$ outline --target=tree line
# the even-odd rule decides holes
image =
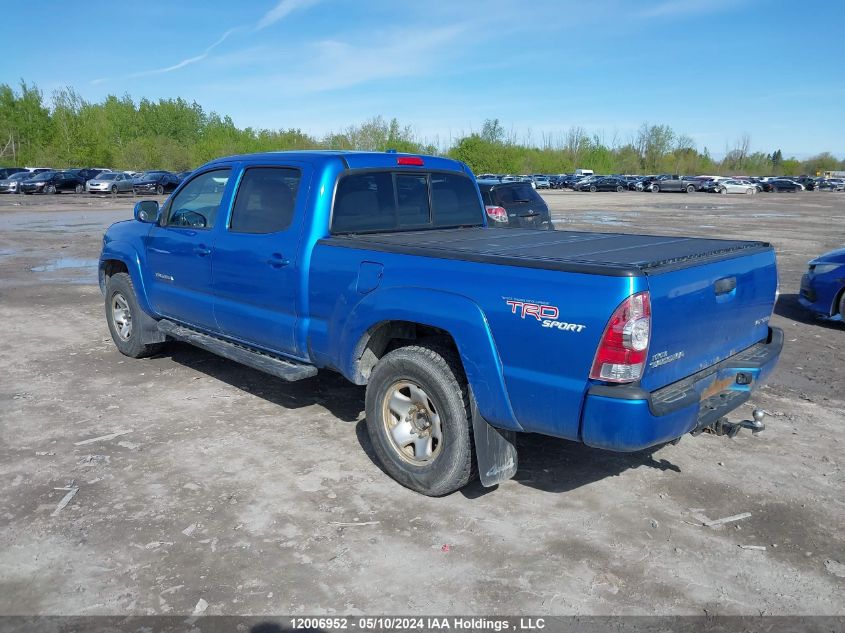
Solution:
[[[318,138],[298,128],[274,129],[238,128],[230,117],[206,111],[198,104],[180,98],[136,101],[128,95],[107,97],[97,104],[83,99],[73,87],[55,91],[48,100],[37,87],[23,81],[16,87],[0,83],[0,166],[46,165],[56,167],[100,166],[133,170],[154,169],[187,170],[223,155],[279,150],[322,149],[396,150],[402,152],[446,155],[466,162],[476,173],[569,173],[578,168],[589,168],[598,173],[648,173],[800,175],[845,168],[845,163],[826,151],[803,161],[784,157],[779,148],[769,153],[750,151],[750,137],[744,134],[720,160],[713,159],[706,147],[699,151],[692,139],[665,126],[645,123],[626,141],[588,133],[577,125],[558,135],[541,134],[538,144],[530,135],[521,139],[505,130],[498,118],[485,121],[480,131],[465,134],[443,146],[418,137],[411,126],[379,116]]]

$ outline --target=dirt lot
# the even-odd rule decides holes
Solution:
[[[326,371],[314,379],[290,385],[181,344],[153,359],[134,361],[117,354],[106,329],[95,266],[104,227],[131,214],[132,199],[4,196],[0,205],[0,614],[189,614],[201,598],[208,602],[207,614],[429,613],[448,614],[845,614],[845,496],[843,490],[845,326],[817,321],[799,310],[794,294],[808,258],[845,243],[845,194],[816,193],[743,195],[546,193],[557,223],[568,228],[762,239],[774,242],[779,252],[782,295],[772,322],[786,331],[787,346],[772,382],[754,400],[770,413],[767,431],[757,436],[687,438],[650,454],[616,455],[545,437],[522,437],[518,478],[490,492],[477,486],[443,499],[427,499],[398,486],[375,465],[363,424],[363,390]],[[700,522],[747,512],[752,516],[711,529]],[[70,487],[80,488],[64,509],[54,512]],[[77,443],[121,431],[114,439]]]

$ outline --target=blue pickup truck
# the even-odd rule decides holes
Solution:
[[[573,440],[612,451],[638,451],[707,430],[731,436],[743,426],[758,431],[761,419],[731,422],[727,418],[771,372],[782,348],[783,332],[768,325],[777,290],[776,258],[770,245],[762,242],[490,227],[476,181],[466,165],[446,158],[393,153],[314,151],[233,156],[209,162],[189,176],[161,206],[152,199],[137,203],[134,220],[115,223],[105,234],[98,268],[107,322],[118,350],[131,358],[152,355],[170,340],[185,341],[289,381],[307,379],[321,369],[338,372],[357,385],[366,385],[365,415],[372,446],[387,472],[403,485],[428,495],[445,495],[462,487],[477,476],[488,487],[512,477],[517,468],[515,433],[530,432]]]

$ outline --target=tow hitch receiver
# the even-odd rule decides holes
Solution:
[[[695,429],[692,434],[697,435],[704,431],[709,432],[719,436],[735,437],[741,428],[750,429],[754,435],[766,429],[763,420],[765,416],[765,412],[760,409],[754,409],[751,420],[744,420],[737,422],[731,422],[726,417],[722,417],[707,425]]]

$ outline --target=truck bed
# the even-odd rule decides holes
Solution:
[[[508,229],[474,227],[466,228],[332,236],[319,242],[334,247],[361,248],[375,251],[533,268],[623,277],[642,276],[730,258],[771,248],[766,242],[569,231],[540,231],[529,229]]]

